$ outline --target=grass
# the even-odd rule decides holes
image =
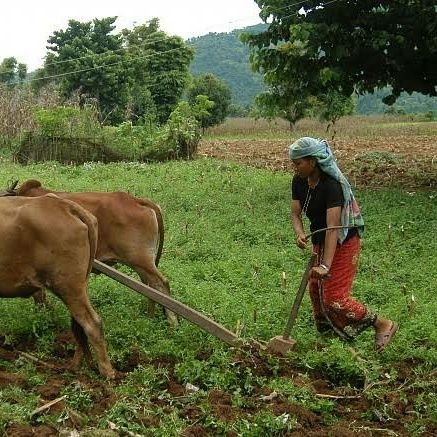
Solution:
[[[240,325],[243,337],[267,340],[282,331],[309,253],[295,248],[289,220],[289,174],[271,172],[208,159],[200,159],[192,162],[172,162],[154,165],[132,163],[104,165],[91,163],[76,167],[49,163],[22,167],[5,160],[0,167],[0,186],[12,178],[36,178],[52,189],[77,190],[128,191],[134,195],[152,198],[163,207],[166,227],[166,242],[160,268],[169,279],[175,297],[233,330]],[[408,363],[415,375],[431,373],[437,364],[435,316],[437,312],[435,254],[437,250],[437,198],[430,192],[409,192],[398,189],[357,191],[367,225],[354,296],[381,314],[400,322],[401,328],[396,340],[384,354],[376,355],[372,352],[372,332],[365,332],[352,346],[335,339],[320,340],[314,328],[308,298],[304,302],[292,335],[298,342],[297,349],[288,355],[288,362],[300,369],[303,375],[323,378],[338,387],[348,386],[356,390],[375,386],[367,392],[378,406],[386,403],[380,384],[396,380],[400,364]],[[189,382],[201,389],[188,400],[202,412],[200,424],[220,435],[233,429],[241,435],[261,435],[271,428],[277,435],[295,427],[294,417],[281,422],[267,410],[259,412],[249,421],[240,417],[232,426],[216,419],[206,400],[206,393],[213,388],[232,393],[243,403],[260,387],[269,386],[286,398],[322,415],[327,424],[336,421],[333,402],[315,398],[313,391],[298,387],[291,381],[279,376],[267,377],[235,364],[234,352],[190,323],[182,321],[178,329],[170,331],[162,314],[155,321],[146,318],[146,302],[142,297],[103,276],[93,276],[89,284],[92,303],[104,321],[110,356],[113,362],[122,364],[133,349],[148,357],[171,357],[176,360],[173,376],[163,369],[156,373],[149,366],[139,367],[114,389],[120,400],[99,416],[98,423],[89,418],[83,423],[104,430],[109,420],[123,430],[151,435],[177,435],[191,422],[178,414],[182,407],[176,400],[162,410],[151,406],[154,398],[170,399],[165,387],[171,376],[183,385]],[[36,311],[30,301],[2,300],[0,315],[1,336],[12,345],[25,341],[35,342],[42,359],[51,355],[55,333],[69,328],[69,318],[62,304],[52,297],[52,308],[45,312]],[[36,388],[43,383],[34,367],[18,361],[12,364],[0,359],[0,368],[33,378],[35,386],[18,389],[0,388],[0,433],[10,421],[26,423],[37,402]],[[421,396],[416,398],[415,416],[404,425],[414,433],[436,420],[435,383],[422,381]],[[85,417],[94,397],[90,390],[72,382],[64,391],[69,400],[67,406]],[[159,417],[159,426],[144,426],[150,416]],[[42,416],[41,423],[51,423],[51,416]],[[207,359],[197,358],[207,350]],[[273,358],[272,366],[279,365]]]

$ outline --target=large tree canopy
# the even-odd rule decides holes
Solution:
[[[180,37],[172,37],[159,30],[159,21],[155,19],[146,24],[135,27],[131,30],[125,29],[119,34],[115,32],[115,16],[82,23],[71,19],[67,29],[54,32],[48,41],[48,51],[44,67],[38,74],[38,78],[57,81],[66,97],[70,97],[74,92],[85,98],[92,98],[97,104],[103,120],[109,123],[117,123],[130,118],[134,121],[138,121],[148,112],[154,112],[161,122],[166,120],[182,94],[189,76],[188,69],[194,53]]]
[[[135,84],[135,90],[148,90],[157,109],[157,117],[160,122],[165,122],[180,99],[189,79],[189,66],[194,56],[194,51],[179,36],[169,36],[159,29],[159,20],[155,18],[146,24],[135,27],[131,30],[126,29],[122,31],[124,44],[127,50],[128,68],[128,74],[133,80]],[[130,93],[136,107],[138,93]]]
[[[390,85],[393,93],[385,98],[385,103],[392,104],[403,90],[409,93],[415,91],[433,96],[437,96],[437,10],[435,0],[394,0],[387,2],[368,0],[319,1],[255,0],[261,9],[260,16],[270,23],[267,31],[244,38],[251,47],[251,59],[254,69],[262,73],[266,82],[277,95],[300,95],[302,99],[327,95],[335,91],[349,97],[354,91],[360,94]]]

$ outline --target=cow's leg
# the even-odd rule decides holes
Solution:
[[[64,301],[76,323],[79,324],[85,333],[95,352],[100,373],[104,376],[110,378],[114,378],[115,374],[108,356],[103,331],[102,323],[100,318],[92,307],[84,288],[81,289],[77,287],[75,289],[71,288],[67,292],[61,293],[57,293]],[[73,365],[78,365],[83,355],[87,355],[87,346],[84,347],[84,341],[78,329],[73,334],[79,335],[78,342],[78,347],[82,350],[74,354]]]
[[[170,287],[168,281],[155,266],[154,263],[149,262],[145,263],[141,266],[138,265],[132,266],[139,275],[141,279],[144,283],[157,290],[170,296]],[[165,307],[165,312],[168,322],[172,327],[176,327],[178,323],[177,317],[175,313],[166,308]],[[153,316],[155,311],[155,302],[149,299],[148,312],[149,316]]]
[[[88,340],[84,331],[81,325],[72,317],[71,322],[71,328],[78,346],[76,347],[71,367],[74,370],[79,370],[82,359],[84,355],[88,365],[90,366],[91,362],[91,355]]]

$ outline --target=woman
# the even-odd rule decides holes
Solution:
[[[338,168],[331,151],[326,141],[304,136],[289,146],[289,155],[296,173],[292,182],[292,200],[291,213],[292,223],[296,236],[296,244],[303,249],[307,243],[302,218],[302,212],[309,218],[311,233],[327,227],[333,229],[314,233],[311,238],[314,250],[318,259],[317,265],[312,268],[309,284],[310,295],[317,329],[322,333],[331,330],[344,339],[352,340],[361,332],[372,325],[375,331],[375,350],[380,351],[390,343],[398,328],[398,324],[375,314],[350,296],[360,250],[360,239],[365,226],[357,203],[347,180]]]

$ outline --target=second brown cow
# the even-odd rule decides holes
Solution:
[[[134,197],[124,192],[57,192],[44,188],[38,180],[28,180],[16,189],[17,196],[37,197],[49,193],[53,193],[60,197],[77,203],[90,212],[97,218],[99,228],[96,258],[101,261],[109,264],[118,263],[125,264],[137,272],[143,282],[153,288],[170,295],[170,289],[168,281],[157,268],[163,247],[164,231],[163,221],[160,207],[152,201]],[[173,326],[177,326],[177,316],[169,310],[165,309],[168,322]],[[149,301],[149,315],[154,315],[154,302]]]

